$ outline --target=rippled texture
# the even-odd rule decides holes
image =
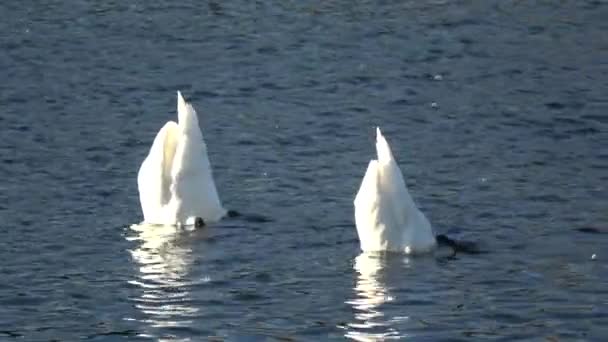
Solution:
[[[231,341],[276,339],[319,340],[410,338],[417,340],[499,339],[604,340],[608,337],[607,197],[608,169],[608,2],[599,0],[561,1],[363,1],[171,2],[138,0],[129,2],[91,1],[0,2],[0,45],[0,223],[0,339],[35,341],[90,339],[96,341],[135,340],[191,341],[216,338]],[[160,126],[174,115],[174,94],[179,88],[197,107],[221,199],[227,208],[262,216],[259,220],[233,219],[204,231],[178,232],[135,226],[141,220],[136,181],[137,170]],[[374,126],[383,127],[413,197],[439,233],[479,242],[489,254],[413,258],[359,254],[351,202],[373,152]]]

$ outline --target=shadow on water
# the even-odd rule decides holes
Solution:
[[[190,268],[194,260],[191,246],[194,241],[207,238],[208,230],[204,229],[190,230],[181,230],[171,226],[157,226],[140,224],[131,226],[133,233],[127,240],[140,242],[130,251],[134,264],[138,271],[133,279],[129,280],[129,284],[139,287],[142,295],[132,299],[136,307],[143,315],[143,319],[137,319],[151,328],[166,331],[190,330],[199,313],[200,308],[193,304],[191,293],[197,285],[209,282],[209,277],[203,277],[195,281],[189,276]],[[180,341],[172,334],[162,340]]]
[[[355,258],[354,269],[357,273],[356,283],[353,289],[355,297],[346,301],[354,309],[354,318],[352,322],[347,324],[345,337],[359,341],[373,341],[389,339],[400,339],[406,335],[398,330],[397,323],[410,318],[406,316],[398,316],[390,317],[383,308],[387,304],[393,302],[394,298],[385,280],[389,273],[396,272],[402,272],[404,268],[410,267],[410,257],[398,254],[387,254],[363,253]]]

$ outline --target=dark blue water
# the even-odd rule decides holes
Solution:
[[[174,341],[361,340],[398,338],[427,341],[487,339],[607,340],[608,328],[608,1],[265,1],[138,1],[3,1],[0,5],[0,256],[0,341],[150,340]],[[137,171],[158,129],[175,115],[175,93],[179,88],[198,110],[220,196],[228,208],[266,216],[271,222],[227,220],[209,230],[179,233],[133,230],[129,226],[142,220],[136,184]],[[368,162],[373,156],[374,126],[383,128],[403,171],[411,192],[438,232],[480,243],[489,253],[451,258],[360,255],[351,205]]]

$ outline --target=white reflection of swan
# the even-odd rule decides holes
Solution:
[[[180,237],[184,234],[204,234],[205,230],[187,232],[172,226],[165,226],[141,224],[130,227],[137,234],[126,239],[141,242],[138,246],[130,251],[133,259],[137,264],[139,271],[136,279],[128,281],[130,284],[140,287],[142,291],[141,296],[134,299],[135,305],[146,317],[143,321],[147,323],[153,328],[182,327],[192,326],[193,318],[197,316],[199,309],[191,305],[191,300],[190,290],[193,285],[209,281],[208,277],[197,282],[188,280],[189,268],[193,261],[192,251],[186,244],[180,243]]]
[[[406,317],[396,317],[392,318],[386,317],[381,308],[383,304],[394,300],[382,279],[382,272],[386,261],[383,255],[374,253],[363,253],[355,258],[354,268],[358,273],[356,284],[354,288],[355,294],[355,298],[345,303],[352,305],[355,311],[355,318],[354,322],[348,324],[347,331],[345,337],[358,341],[378,341],[390,339],[398,339],[404,337],[391,325],[396,322],[409,319]]]

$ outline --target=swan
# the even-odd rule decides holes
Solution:
[[[388,143],[377,126],[376,131],[376,144],[377,158],[370,161],[360,187],[354,200],[355,222],[362,252],[374,252],[387,251],[411,254],[425,253],[434,250],[437,244],[430,222],[421,211],[417,208],[408,191],[401,171],[394,158]]]
[[[138,174],[138,186],[141,205],[145,223],[163,225],[175,225],[179,226],[216,222],[228,213],[222,206],[214,181],[205,143],[200,129],[196,112],[193,106],[185,101],[180,91],[177,91],[177,106],[178,122],[168,121],[157,134],[150,149],[149,153],[141,165]]]

